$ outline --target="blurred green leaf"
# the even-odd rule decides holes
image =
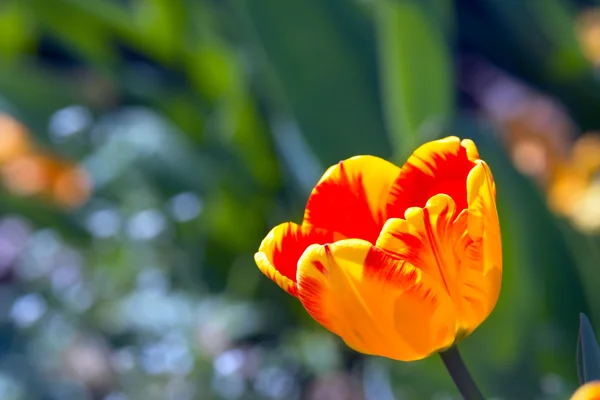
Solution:
[[[429,18],[433,24],[440,27],[440,31],[445,35],[449,35],[451,40],[455,33],[456,28],[455,13],[455,0],[423,0],[418,3],[422,4]]]
[[[20,2],[14,0],[3,2],[0,6],[0,59],[13,58],[31,49],[37,40],[31,19],[26,10]]]
[[[48,140],[46,133],[47,121],[51,114],[59,108],[82,101],[83,96],[74,93],[74,89],[77,83],[72,76],[64,73],[41,68],[34,64],[22,63],[18,65],[6,64],[0,64],[0,86],[2,90],[0,98],[5,97],[14,109],[10,110],[13,115],[24,122],[32,131],[31,133],[47,144]]]
[[[385,117],[397,159],[403,159],[425,139],[419,135],[425,123],[434,121],[443,122],[449,118],[453,108],[452,69],[447,48],[440,33],[424,13],[424,9],[418,4],[410,0],[395,1],[391,0],[381,0],[376,3],[376,19],[380,59],[382,89]]]
[[[251,0],[244,3],[257,34],[274,71],[273,79],[280,84],[286,103],[290,106],[309,145],[326,166],[358,153],[374,154],[384,157],[390,156],[389,144],[383,126],[376,87],[376,76],[369,73],[368,61],[362,58],[359,49],[348,31],[343,29],[337,15],[323,1],[317,0]],[[356,7],[354,3],[346,2],[347,7]]]
[[[566,220],[561,220],[558,225],[575,261],[572,265],[577,272],[582,286],[582,292],[586,297],[589,308],[588,313],[594,320],[600,317],[600,293],[597,289],[600,284],[600,278],[598,275],[598,262],[600,262],[600,252],[598,252],[598,239],[591,235],[581,232],[576,229]]]
[[[135,28],[129,31],[130,35],[138,47],[144,49],[145,52],[152,54],[167,64],[173,64],[179,61],[181,47],[183,44],[180,38],[182,38],[186,27],[186,11],[182,0],[138,0],[133,3]]]
[[[579,379],[581,384],[594,380],[600,379],[600,350],[593,329],[589,320],[585,314],[581,313],[580,316],[580,327],[577,348],[577,368]]]
[[[590,73],[592,69],[590,63],[583,55],[576,37],[574,27],[575,23],[573,9],[568,7],[564,2],[556,0],[521,2],[501,2],[488,0],[485,5],[497,15],[502,25],[514,35],[522,48],[528,48],[534,50],[530,53],[526,53],[526,57],[534,57],[540,61],[542,65],[537,65],[537,70],[547,74],[549,78],[560,80],[571,80]]]
[[[40,0],[28,0],[29,9],[43,29],[84,60],[92,62],[100,66],[107,67],[113,64],[116,59],[115,49],[112,45],[112,33],[109,26],[105,24],[104,20],[95,14],[74,6],[67,0],[58,0],[51,2]]]

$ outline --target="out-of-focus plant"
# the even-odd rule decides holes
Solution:
[[[580,15],[597,6],[593,0],[504,1],[430,0],[125,0],[5,0],[0,2],[0,111],[27,126],[26,135],[0,136],[0,162],[18,149],[25,157],[0,176],[0,399],[80,400],[305,399],[391,400],[457,397],[458,393],[434,356],[406,364],[356,353],[313,323],[300,304],[261,278],[251,259],[261,239],[280,221],[301,219],[305,200],[324,169],[355,154],[372,154],[400,165],[419,144],[454,134],[474,139],[498,186],[497,206],[503,237],[503,287],[493,312],[461,345],[461,350],[483,392],[499,399],[566,399],[579,386],[572,362],[578,311],[588,312],[593,323],[600,321],[598,234],[592,228],[593,205],[591,168],[576,161],[592,141],[577,138],[599,130],[597,61],[592,58],[595,28]],[[559,187],[560,178],[581,189],[561,190],[580,199],[559,201],[569,212],[568,216],[553,205],[550,187]],[[483,98],[470,90],[477,81],[482,89]],[[57,186],[57,171],[71,171]],[[490,101],[502,116],[489,111]]]

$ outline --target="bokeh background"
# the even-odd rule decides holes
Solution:
[[[0,396],[4,400],[222,400],[366,400],[459,399],[438,356],[410,364],[355,354],[307,316],[300,304],[259,273],[252,256],[269,228],[285,220],[300,222],[307,195],[326,167],[355,154],[373,154],[401,163],[419,143],[451,134],[474,139],[495,174],[504,245],[504,277],[501,298],[491,317],[461,345],[463,355],[484,392],[494,399],[567,399],[576,386],[575,352],[579,312],[586,312],[598,330],[600,323],[600,135],[600,2],[585,0],[4,0],[0,1]]]

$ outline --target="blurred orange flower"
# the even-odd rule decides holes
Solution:
[[[600,381],[593,381],[587,383],[580,387],[578,389],[569,400],[600,400]]]
[[[27,196],[40,194],[50,186],[53,176],[56,172],[57,166],[53,159],[49,157],[36,154],[26,154],[10,161],[3,165],[1,170],[4,184],[9,191],[14,194],[20,196]]]
[[[374,156],[357,156],[341,162],[327,170],[310,195],[301,226],[289,221],[277,226],[264,239],[254,257],[259,269],[286,291],[299,299],[311,316],[357,351],[406,361],[420,359],[450,346],[473,331],[490,314],[496,303],[501,285],[502,265],[500,231],[495,201],[495,184],[488,165],[480,159],[473,141],[450,137],[428,143],[417,149],[402,168]]]
[[[568,217],[575,227],[581,231],[591,233],[600,232],[600,174],[600,135],[596,132],[588,132],[576,140],[570,149],[570,154],[566,161],[559,164],[554,172],[546,188],[549,204],[553,211],[561,215]]]
[[[20,156],[30,151],[31,144],[25,127],[11,117],[5,114],[0,114],[0,163],[3,163]]]
[[[8,191],[17,196],[42,196],[66,208],[71,208],[80,206],[89,198],[91,190],[91,183],[88,174],[80,167],[56,155],[40,151],[31,140],[27,128],[10,116],[0,113],[0,176],[4,185]]]
[[[83,169],[75,165],[65,165],[55,177],[51,190],[51,196],[56,202],[65,207],[70,208],[79,207],[87,201],[91,193],[91,179],[88,173]]]

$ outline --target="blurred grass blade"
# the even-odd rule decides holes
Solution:
[[[384,113],[391,140],[395,147],[395,156],[402,158],[425,139],[418,137],[424,123],[432,121],[443,122],[451,115],[453,98],[451,73],[452,69],[447,48],[440,33],[433,25],[420,5],[410,0],[393,1],[389,0],[381,0],[376,3],[376,18]]]
[[[590,322],[586,315],[582,313],[580,315],[580,327],[577,350],[577,368],[579,379],[581,384],[594,380],[600,379],[600,349],[596,340],[594,332]]]

